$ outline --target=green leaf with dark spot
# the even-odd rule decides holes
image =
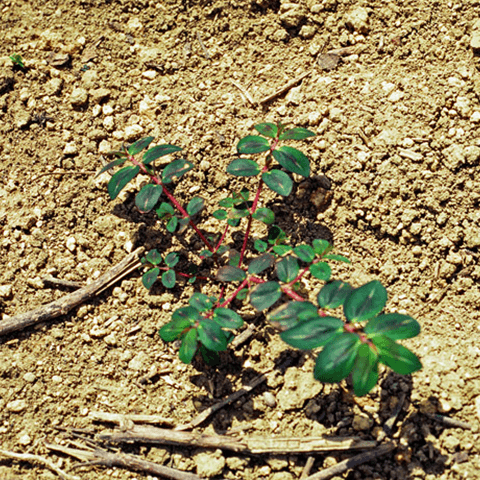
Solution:
[[[135,200],[135,204],[139,210],[143,213],[147,212],[153,209],[157,203],[163,191],[162,185],[150,184],[144,186],[136,196]]]
[[[392,340],[386,336],[378,336],[372,338],[372,342],[378,350],[380,362],[388,366],[396,372],[402,375],[408,375],[422,368],[422,364],[416,355],[406,348]]]
[[[173,233],[174,233],[178,225],[178,218],[176,217],[172,217],[167,223],[167,224],[166,228],[168,232]]]
[[[258,136],[247,136],[241,139],[237,145],[237,150],[239,154],[254,154],[264,152],[270,150],[270,145],[267,139]]]
[[[364,396],[377,384],[378,378],[378,356],[368,344],[364,343],[359,347],[352,371],[352,381],[355,395],[360,396]]]
[[[234,311],[230,309],[226,308],[216,308],[214,311],[213,320],[217,323],[223,328],[235,329],[240,328],[243,324],[243,320],[241,316]]]
[[[259,133],[264,136],[271,138],[276,138],[278,131],[278,130],[277,126],[273,123],[262,123],[255,126],[254,127],[257,131]]]
[[[312,247],[308,245],[299,245],[293,249],[295,254],[296,254],[299,259],[307,263],[308,263],[312,262],[315,258],[315,253]]]
[[[149,144],[153,141],[154,137],[149,136],[141,139],[135,142],[130,146],[127,149],[128,153],[133,156],[137,154],[143,150],[148,147]]]
[[[288,256],[277,263],[276,268],[276,272],[278,277],[280,281],[284,283],[288,283],[292,281],[296,278],[298,274],[300,269],[298,264],[298,260],[292,256]]]
[[[150,164],[157,159],[163,156],[182,150],[182,148],[173,145],[166,144],[160,145],[153,147],[144,153],[142,162],[146,165]]]
[[[360,322],[372,318],[382,311],[387,301],[387,292],[384,286],[379,281],[374,280],[352,291],[351,293],[345,302],[343,308],[345,316],[349,322]]]
[[[189,320],[191,325],[194,325],[197,320],[198,320],[200,313],[198,310],[191,306],[186,306],[188,307],[182,307],[178,309],[175,310],[172,315],[172,320],[187,319]]]
[[[106,171],[116,166],[124,164],[127,160],[127,157],[123,157],[125,158],[120,158],[113,161],[104,166],[95,176],[95,178],[97,177]]]
[[[112,200],[116,198],[122,189],[139,173],[140,167],[138,166],[127,166],[115,173],[109,181],[108,186],[108,192]]]
[[[332,317],[320,317],[316,317],[299,323],[293,327],[285,331],[280,334],[281,339],[291,346],[303,350],[311,350],[325,345],[339,336],[343,334],[344,322],[338,318]]]
[[[187,329],[192,327],[195,323],[199,314],[197,310],[192,307],[182,307],[174,312],[172,316],[172,320],[161,328],[159,332],[162,339],[167,342],[173,341],[181,337]]]
[[[159,268],[156,267],[149,270],[142,275],[142,282],[145,288],[150,289],[157,279],[160,271]]]
[[[282,292],[279,283],[274,281],[270,281],[257,285],[252,291],[250,295],[250,303],[256,310],[261,311],[271,307],[281,296]]]
[[[199,324],[197,328],[198,333],[198,337],[204,346],[209,349],[215,351],[222,351],[226,350],[228,343],[227,338],[221,328],[219,324],[215,321],[211,319],[202,319]]]
[[[227,220],[227,224],[233,227],[237,227],[240,224],[241,218],[230,218]]]
[[[217,273],[216,278],[217,280],[227,282],[239,281],[243,281],[246,277],[246,272],[240,268],[235,266],[228,265],[226,266],[220,267]]]
[[[227,167],[227,173],[236,176],[241,176],[246,177],[258,175],[261,171],[261,169],[255,161],[247,159],[236,159],[231,162]]]
[[[218,220],[224,220],[226,219],[228,215],[226,211],[221,209],[220,209],[218,210],[217,210],[212,214],[214,218],[215,218]]]
[[[285,131],[280,135],[279,139],[282,140],[302,140],[311,137],[315,136],[317,135],[313,132],[305,128],[300,127],[296,127]]]
[[[198,346],[198,336],[196,328],[191,328],[188,332],[183,338],[179,351],[179,358],[182,362],[186,364],[190,364],[194,357],[196,353]]]
[[[279,227],[277,225],[273,225],[269,230],[268,235],[268,242],[271,244],[278,244],[282,242],[286,237],[286,235],[284,231]]]
[[[162,173],[162,179],[163,183],[170,183],[176,179],[179,179],[182,175],[191,170],[194,166],[194,164],[190,162],[183,159],[177,159],[168,164],[164,169]]]
[[[332,250],[333,248],[327,240],[321,239],[314,239],[312,243],[313,248],[315,252],[315,254],[320,255],[320,256],[325,254]]]
[[[317,299],[318,305],[323,308],[334,309],[344,304],[345,301],[353,290],[351,286],[347,283],[343,282],[339,280],[324,285],[318,294]]]
[[[167,271],[163,272],[161,279],[162,283],[164,287],[170,289],[174,287],[176,282],[176,278],[175,273],[172,269]]]
[[[165,258],[165,262],[168,267],[172,268],[178,263],[180,258],[178,253],[176,252],[170,252]]]
[[[296,301],[292,301],[282,305],[267,315],[267,320],[277,327],[283,330],[289,329],[303,321],[318,317],[318,308],[312,303],[307,301],[303,302]]]
[[[253,218],[262,222],[267,225],[273,224],[275,220],[275,216],[274,213],[271,209],[267,208],[260,208],[255,211],[252,216]]]
[[[212,309],[215,302],[215,298],[198,292],[196,292],[189,298],[189,304],[195,308],[200,312],[204,312]]]
[[[287,146],[283,146],[271,152],[276,161],[287,170],[294,173],[307,177],[310,175],[310,164],[308,158],[300,151],[294,148]]]
[[[277,193],[283,196],[287,196],[290,194],[293,187],[293,182],[289,176],[284,172],[280,170],[272,170],[262,174],[262,179],[267,186],[272,190]]]
[[[251,261],[248,267],[248,273],[253,274],[251,275],[256,275],[273,266],[275,260],[273,254],[266,253]]]
[[[254,248],[260,253],[261,253],[265,252],[268,247],[268,244],[265,242],[261,240],[255,240],[254,244]]]
[[[159,253],[157,249],[152,249],[147,253],[145,257],[148,262],[154,265],[159,265],[162,261],[162,257],[160,253]]]
[[[170,215],[174,215],[175,211],[172,205],[168,204],[170,203],[163,202],[163,204],[162,202],[157,210],[156,208],[156,212],[160,220],[166,216]]]
[[[323,262],[319,262],[314,264],[310,265],[309,270],[312,275],[313,276],[318,279],[323,281],[327,281],[330,279],[331,273],[331,268],[327,263]]]
[[[419,323],[413,318],[409,316],[396,313],[379,315],[369,321],[364,330],[369,338],[373,338],[379,335],[384,335],[393,340],[398,340],[411,338],[417,336],[420,332],[421,328]]]
[[[233,198],[225,198],[221,200],[218,203],[219,206],[225,208],[232,208],[235,204],[235,202]]]
[[[189,215],[192,216],[198,213],[204,208],[205,202],[203,198],[199,197],[195,197],[190,200],[190,201],[187,206],[186,210]]]

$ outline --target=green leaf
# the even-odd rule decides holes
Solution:
[[[322,288],[318,294],[317,299],[318,305],[323,308],[334,309],[344,304],[346,299],[350,294],[353,288],[347,283],[337,280],[329,283],[322,287]]]
[[[168,203],[164,202],[163,203],[162,202],[157,210],[156,208],[156,212],[159,218],[160,219],[161,219],[168,215],[174,215],[175,211],[172,205]]]
[[[167,223],[167,224],[166,228],[168,232],[173,233],[174,233],[178,225],[178,218],[176,217],[172,217]]]
[[[292,250],[292,247],[288,245],[275,245],[273,248],[273,252],[277,254],[277,255],[281,257],[288,253]]]
[[[290,345],[301,350],[311,350],[325,345],[339,336],[343,334],[344,322],[338,318],[332,317],[321,317],[317,316],[317,318],[313,318],[302,322],[285,331],[280,334],[281,339]]]
[[[319,262],[314,264],[310,265],[309,270],[312,275],[313,276],[318,279],[323,281],[327,281],[330,279],[331,273],[331,268],[327,263],[323,262]]]
[[[364,331],[371,339],[379,335],[384,335],[393,340],[398,340],[411,338],[417,336],[420,332],[421,328],[419,323],[413,318],[409,316],[396,313],[386,314],[380,315],[370,320],[364,329]]]
[[[230,212],[229,217],[232,219],[239,219],[248,217],[250,214],[248,209],[246,208],[233,208]]]
[[[344,304],[343,308],[345,316],[349,322],[360,322],[371,318],[377,315],[384,307],[387,301],[387,291],[379,281],[374,280],[354,290],[347,299]]]
[[[200,352],[204,361],[207,365],[212,366],[212,367],[220,365],[220,356],[217,351],[210,350],[200,343]]]
[[[267,208],[259,208],[254,212],[252,216],[253,218],[262,222],[267,225],[271,224],[275,221],[275,217],[274,213],[271,209]]]
[[[188,316],[184,315],[177,315],[177,317],[162,327],[159,332],[160,336],[164,341],[168,342],[176,340],[184,334],[186,330],[192,327],[195,323]],[[185,308],[191,308],[189,307],[182,307]],[[198,312],[195,313],[198,315]]]
[[[238,314],[232,310],[227,308],[218,308],[214,310],[213,320],[217,323],[223,328],[236,329],[241,327],[244,323],[242,317]]]
[[[163,156],[182,150],[182,148],[174,145],[164,144],[165,145],[160,145],[153,147],[143,154],[143,165],[147,165],[151,163],[157,159]]]
[[[290,194],[293,187],[293,182],[289,176],[284,172],[280,170],[272,170],[262,174],[262,178],[264,182],[270,189],[279,194],[283,196],[287,196]]]
[[[236,297],[238,300],[242,300],[246,299],[249,292],[248,288],[243,288],[245,289],[240,290]]]
[[[274,281],[270,281],[258,285],[253,289],[250,295],[250,303],[256,310],[261,311],[271,307],[281,296],[282,292],[279,283]]]
[[[364,396],[377,384],[378,378],[378,356],[366,342],[359,347],[352,372],[352,379],[355,395],[360,396]]]
[[[141,139],[135,142],[127,148],[128,153],[133,156],[137,154],[143,150],[148,147],[149,144],[153,141],[154,137],[150,136]]]
[[[190,201],[187,206],[186,210],[189,215],[192,216],[198,213],[204,208],[205,202],[203,198],[199,197],[195,197],[190,200]]]
[[[176,278],[175,273],[172,269],[167,271],[163,272],[161,279],[162,283],[164,287],[170,289],[174,287],[176,282]]]
[[[178,320],[185,319],[189,320],[190,324],[190,325],[194,325],[197,320],[198,320],[200,312],[195,308],[191,306],[186,306],[188,307],[182,307],[180,308],[175,310],[172,315],[172,320]]]
[[[200,312],[204,312],[212,309],[215,302],[215,297],[210,297],[204,294],[197,292],[195,292],[190,298],[188,302],[191,306],[195,308]]]
[[[274,256],[268,253],[266,253],[256,258],[249,264],[248,269],[248,273],[254,275],[258,274],[271,267],[274,263]]]
[[[297,127],[285,131],[285,132],[280,135],[279,139],[282,140],[286,140],[290,139],[295,140],[302,140],[316,135],[315,133],[307,129],[301,127]]]
[[[194,164],[190,162],[183,159],[174,160],[165,167],[162,173],[162,179],[163,183],[170,183],[176,179],[179,179],[182,175],[191,170],[194,166]]]
[[[159,268],[156,267],[149,270],[142,275],[142,282],[145,288],[150,289],[157,279],[160,271]]]
[[[269,230],[268,235],[268,242],[271,244],[278,244],[284,241],[286,237],[286,235],[284,231],[279,227],[277,225],[273,225]]]
[[[334,260],[349,264],[352,262],[346,257],[341,255],[335,254],[334,254],[323,255],[323,259]]]
[[[361,343],[359,336],[352,333],[343,333],[338,337],[334,337],[333,341],[329,342],[317,356],[316,364],[314,370],[314,377],[321,382],[330,383],[335,383],[339,382],[348,376],[352,370],[357,353]]]
[[[287,146],[283,146],[271,152],[276,161],[287,170],[294,173],[307,177],[310,175],[310,164],[308,158],[300,151],[292,147]]]
[[[312,243],[313,248],[315,252],[315,254],[320,255],[320,256],[331,251],[333,247],[330,244],[327,240],[321,239],[314,239]]]
[[[296,258],[292,256],[288,256],[278,262],[276,266],[276,270],[277,276],[280,281],[284,283],[288,283],[292,281],[296,278],[298,274],[300,269]]]
[[[172,268],[179,262],[180,258],[178,253],[176,252],[170,252],[165,258],[165,262],[168,267]]]
[[[301,322],[314,318],[318,318],[318,308],[313,303],[306,301],[302,302],[296,301],[292,301],[282,305],[267,315],[267,320],[277,327],[283,330],[291,328]]]
[[[262,123],[255,126],[254,127],[257,131],[259,133],[264,136],[271,138],[276,138],[278,131],[278,130],[277,126],[273,123]]]
[[[237,146],[237,150],[239,154],[254,154],[264,152],[270,150],[270,145],[267,139],[257,136],[247,136],[240,140]]]
[[[246,272],[240,268],[235,266],[228,265],[226,266],[220,267],[217,273],[216,278],[217,280],[226,282],[239,281],[243,281],[246,277]]]
[[[139,210],[143,213],[147,212],[153,209],[157,203],[163,191],[162,185],[149,184],[144,186],[136,196],[135,204]]]
[[[196,353],[198,346],[198,336],[196,328],[191,328],[188,332],[184,337],[181,344],[179,351],[179,358],[182,362],[186,364],[190,364],[194,357]]]
[[[95,178],[97,177],[106,171],[116,166],[124,164],[127,160],[127,157],[123,157],[125,158],[120,158],[113,161],[104,166],[95,176]]]
[[[235,202],[233,198],[228,197],[223,199],[218,202],[219,206],[225,208],[232,208],[235,204]]]
[[[127,166],[115,173],[109,181],[108,186],[108,192],[112,200],[116,198],[122,189],[139,173],[140,167],[138,166]]]
[[[215,351],[222,351],[226,350],[228,343],[227,338],[221,328],[219,324],[215,321],[211,319],[202,319],[199,324],[197,328],[198,333],[198,337],[204,346],[209,349]]]
[[[247,159],[236,159],[231,162],[227,167],[226,171],[230,174],[236,176],[242,176],[246,177],[258,175],[261,171],[261,169],[255,161]]]
[[[307,263],[308,263],[312,262],[315,258],[315,253],[313,249],[313,248],[308,245],[299,245],[293,249],[295,254],[296,254],[299,259]]]
[[[241,218],[230,218],[227,220],[227,224],[233,227],[237,227],[240,224]]]
[[[212,257],[214,253],[207,249],[204,249],[198,254],[202,257]]]
[[[229,258],[228,263],[231,266],[237,267],[240,261],[240,252],[235,251],[237,250],[231,249],[233,250],[230,250],[228,258]]]
[[[380,362],[388,366],[397,373],[404,375],[408,375],[421,369],[422,365],[417,356],[408,349],[399,344],[398,344],[386,336],[377,336],[371,340],[372,342],[378,350]]]
[[[266,251],[268,247],[268,244],[265,242],[261,240],[255,240],[254,244],[254,248],[260,253],[262,253]]]
[[[13,54],[9,56],[10,60],[16,65],[23,69],[25,68],[21,55],[17,54]]]
[[[226,219],[228,215],[226,211],[221,209],[220,209],[218,210],[217,210],[212,214],[214,218],[215,218],[218,220],[224,220]]]
[[[189,223],[189,217],[185,218],[180,218],[178,221],[178,232],[179,234],[183,233],[186,229]]]
[[[162,257],[160,253],[159,253],[157,249],[152,249],[146,254],[145,259],[150,263],[154,265],[159,265],[162,261]]]

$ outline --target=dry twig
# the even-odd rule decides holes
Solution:
[[[446,426],[454,428],[460,428],[468,430],[470,430],[473,428],[472,425],[466,422],[452,418],[437,414],[428,414],[427,412],[426,416],[445,425]]]
[[[272,100],[276,98],[289,90],[301,81],[312,73],[312,71],[309,71],[304,73],[298,77],[297,77],[289,82],[272,94],[268,96],[265,97],[259,101],[259,104],[262,104],[267,103]]]
[[[148,424],[162,424],[170,426],[173,426],[173,420],[157,415],[124,414],[119,414],[103,412],[90,412],[89,416],[92,420],[97,421],[109,422],[117,424],[121,426],[129,424],[129,422],[135,423]]]
[[[252,106],[255,106],[256,104],[255,100],[253,98],[250,94],[248,90],[240,84],[232,79],[230,79],[230,81],[236,88],[240,90],[240,91]]]

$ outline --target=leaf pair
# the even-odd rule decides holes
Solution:
[[[142,259],[142,263],[145,264],[150,263],[153,267],[142,275],[142,282],[145,288],[150,289],[157,280],[160,274],[161,269],[157,266],[162,263],[163,259],[158,250],[154,249],[147,253],[147,255]],[[179,255],[175,252],[170,252],[164,259],[166,266],[161,276],[161,281],[164,287],[170,289],[174,287],[176,282],[176,277],[175,272],[173,269],[179,261]]]

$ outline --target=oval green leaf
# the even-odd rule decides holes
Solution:
[[[268,244],[265,242],[261,240],[255,240],[254,244],[254,248],[260,253],[261,253],[265,252],[268,247]]]
[[[261,311],[271,307],[281,296],[282,292],[279,283],[274,281],[270,281],[257,285],[252,291],[250,295],[250,303],[256,310]]]
[[[301,322],[297,325],[285,331],[280,334],[281,339],[291,346],[303,350],[311,350],[325,345],[339,336],[343,334],[344,322],[338,318],[332,317],[318,317]]]
[[[254,127],[257,132],[264,136],[271,138],[276,138],[278,131],[278,130],[277,126],[273,123],[262,123],[255,126]]]
[[[159,332],[160,336],[164,341],[168,342],[176,340],[181,337],[184,333],[186,329],[191,328],[193,324],[188,318],[178,318],[171,321],[162,327]]]
[[[331,268],[327,263],[323,262],[319,262],[314,264],[310,265],[309,270],[312,275],[313,276],[318,279],[323,281],[327,281],[330,279],[331,273]]]
[[[242,176],[246,177],[258,175],[261,171],[260,167],[255,161],[247,159],[236,159],[231,162],[227,167],[227,173],[236,176]]]
[[[327,240],[321,239],[314,239],[312,243],[313,248],[316,254],[321,256],[327,253],[333,249],[333,247]]]
[[[274,263],[274,256],[268,253],[266,253],[256,258],[249,264],[248,269],[248,273],[254,275],[258,274],[271,267]]]
[[[384,286],[379,281],[374,280],[352,291],[351,293],[345,302],[343,308],[345,316],[349,322],[360,322],[371,318],[377,315],[384,307],[387,301],[387,292]]]
[[[239,154],[254,154],[264,152],[270,150],[270,145],[267,139],[258,136],[247,136],[241,139],[237,145],[237,150]]]
[[[293,186],[293,182],[289,176],[284,172],[280,170],[272,170],[262,174],[262,179],[267,186],[272,190],[277,193],[283,196],[288,196],[291,192]]]
[[[353,288],[347,283],[343,282],[339,280],[337,280],[323,286],[319,293],[318,292],[317,301],[320,307],[330,309],[334,309],[344,304],[346,299],[350,294]]]
[[[272,250],[273,250],[274,253],[281,257],[292,251],[292,247],[288,245],[275,245]]]
[[[321,382],[330,383],[335,383],[339,382],[348,376],[352,370],[358,350],[361,345],[360,339],[357,334],[349,333],[343,333],[338,337],[334,337],[333,341],[327,344],[319,354],[317,358],[314,370],[314,377]]]
[[[358,396],[364,396],[377,384],[378,378],[378,367],[379,359],[377,355],[368,344],[364,343],[359,347],[352,372],[352,378],[354,393]]]
[[[277,327],[283,330],[289,329],[303,321],[318,317],[318,308],[313,303],[306,301],[302,302],[296,301],[292,301],[282,305],[267,315],[267,320]]]
[[[143,213],[147,212],[153,209],[157,203],[163,191],[162,185],[150,184],[144,186],[136,196],[135,200],[135,204],[139,210]]]
[[[190,201],[187,206],[186,210],[189,215],[192,216],[198,213],[204,208],[205,202],[203,198],[199,197],[195,197],[190,200]]]
[[[175,211],[172,205],[168,203],[165,202],[161,203],[158,209],[156,209],[156,212],[159,218],[160,219],[161,219],[168,215],[172,215],[176,212]]]
[[[173,217],[168,220],[166,228],[169,233],[174,233],[178,225],[178,219],[177,217]]]
[[[159,253],[157,249],[152,249],[146,254],[145,259],[150,263],[155,266],[160,264],[162,261],[162,257],[160,253]]]
[[[160,145],[153,147],[144,153],[142,163],[146,165],[150,164],[157,159],[163,156],[182,150],[182,148],[174,145],[164,144],[165,145]]]
[[[128,153],[133,156],[137,154],[143,150],[148,147],[149,144],[153,141],[154,137],[150,136],[141,139],[135,142],[127,148]]]
[[[227,338],[218,323],[211,319],[202,319],[199,324],[197,328],[198,333],[198,337],[201,342],[207,349],[215,351],[222,351],[226,350],[228,343]]]
[[[120,158],[109,163],[102,168],[95,176],[95,178],[97,177],[106,171],[116,166],[124,164],[127,160],[126,156],[125,158]]]
[[[176,282],[176,278],[175,273],[173,270],[168,270],[163,273],[161,279],[162,283],[164,287],[170,289],[174,287]]]
[[[380,362],[388,366],[396,372],[402,375],[408,375],[422,368],[422,364],[416,355],[406,348],[385,336],[380,336],[372,338],[372,342],[378,350]]]
[[[277,263],[276,268],[277,277],[281,282],[285,283],[289,283],[293,281],[297,276],[299,272],[300,268],[298,264],[298,260],[292,256],[287,256]]]
[[[224,220],[226,219],[228,215],[226,211],[221,209],[220,209],[218,210],[217,210],[212,214],[214,218],[215,218],[218,220]]]
[[[313,132],[305,128],[300,127],[297,127],[287,130],[280,135],[279,139],[282,140],[302,140],[311,137],[315,136],[317,135]]]
[[[182,307],[178,309],[175,310],[172,315],[172,319],[174,320],[187,319],[189,320],[191,325],[193,325],[197,320],[199,316],[199,311],[193,307],[189,306],[185,307]]]
[[[349,264],[352,262],[346,257],[341,255],[335,254],[334,254],[323,255],[323,259],[334,260]]]
[[[128,166],[121,169],[113,175],[108,184],[108,192],[112,200],[116,198],[122,189],[139,173],[140,167],[138,166]]]
[[[145,288],[150,289],[157,279],[160,271],[159,268],[156,267],[149,270],[142,275],[142,284],[143,284]]]
[[[409,316],[396,313],[391,313],[389,314],[379,315],[369,321],[364,330],[370,339],[378,335],[384,335],[393,340],[398,340],[411,338],[416,336],[420,333],[421,327],[417,320]]]
[[[179,351],[179,358],[182,362],[186,364],[190,364],[194,357],[196,353],[198,346],[198,336],[196,328],[191,328],[188,332],[184,337],[181,344]]]
[[[275,220],[275,216],[273,211],[271,209],[267,208],[259,208],[254,212],[252,216],[253,218],[262,222],[267,225],[273,224]]]
[[[175,180],[180,178],[184,174],[189,171],[195,166],[190,162],[183,159],[179,159],[173,161],[167,165],[164,169],[162,173],[162,179],[163,183],[170,183]]]
[[[214,310],[213,320],[217,323],[223,328],[234,329],[240,328],[244,324],[242,317],[234,311],[230,309],[226,308],[218,308]]]
[[[216,278],[217,280],[227,282],[239,281],[243,281],[246,277],[246,272],[240,268],[232,265],[228,265],[220,268],[217,273]]]
[[[292,147],[286,146],[282,146],[272,152],[273,156],[277,162],[287,170],[294,173],[307,177],[310,175],[310,164],[308,158],[300,151]]]
[[[176,252],[170,252],[165,258],[165,262],[168,267],[172,268],[179,262],[180,258],[178,253]]]
[[[206,295],[199,292],[195,292],[188,301],[191,306],[195,308],[200,312],[204,312],[212,309],[215,301],[214,297],[210,297]]]
[[[312,247],[308,245],[300,245],[294,248],[294,252],[297,256],[298,258],[304,262],[308,263],[312,262],[315,258],[315,253]]]

